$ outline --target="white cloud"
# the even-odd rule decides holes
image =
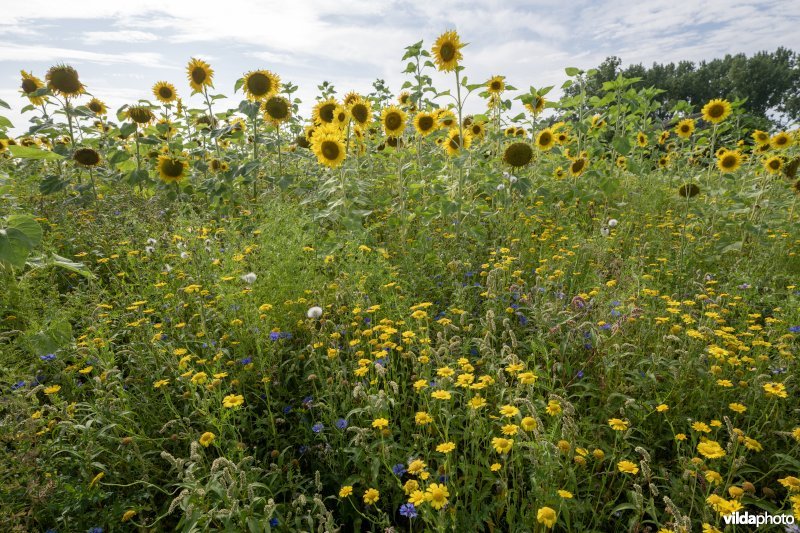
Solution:
[[[86,32],[83,37],[84,44],[97,44],[105,42],[116,42],[131,43],[150,42],[160,39],[157,35],[147,32],[128,30],[122,30],[118,31],[110,31],[100,32],[96,31],[90,32]]]
[[[20,45],[0,41],[0,61],[33,61],[56,62],[71,60],[77,60],[107,64],[116,63],[131,63],[151,68],[164,68],[163,59],[160,53],[146,52],[106,53],[66,48],[35,45]]]

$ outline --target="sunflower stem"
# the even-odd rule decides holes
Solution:
[[[463,197],[464,178],[463,165],[459,165],[459,174],[457,188],[457,196],[458,210],[456,218],[456,233],[457,239],[460,237],[462,221]],[[455,68],[456,86],[456,95],[458,118],[459,142],[459,152],[463,149],[464,143],[462,117],[462,104],[460,86],[460,69],[457,65]]]

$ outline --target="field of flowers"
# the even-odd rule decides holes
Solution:
[[[267,69],[245,73],[226,97],[215,88],[213,67],[198,58],[188,62],[186,88],[159,81],[147,98],[112,112],[69,65],[54,65],[43,77],[21,72],[21,98],[31,125],[27,135],[11,137],[10,122],[0,116],[0,524],[3,531],[589,531],[686,532],[750,531],[724,522],[735,511],[800,517],[800,364],[800,197],[798,132],[753,130],[738,103],[720,99],[659,109],[657,91],[623,77],[604,85],[605,97],[569,96],[549,101],[550,87],[515,89],[501,76],[472,84],[461,36],[447,31],[431,46],[415,43],[401,57],[409,80],[397,97],[378,81],[372,93],[339,95],[324,83],[310,118],[302,118],[294,86]],[[567,67],[565,86],[583,86],[595,73]],[[465,115],[466,99],[484,101],[485,113]],[[450,86],[432,86],[432,71],[448,73]],[[190,108],[178,95],[199,95],[204,105]]]

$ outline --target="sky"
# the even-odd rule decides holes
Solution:
[[[323,80],[333,83],[340,98],[352,89],[366,95],[377,77],[384,80],[396,95],[407,78],[401,58],[405,47],[422,39],[428,51],[439,34],[454,28],[469,45],[462,50],[469,83],[481,82],[498,73],[519,90],[564,83],[564,67],[592,68],[613,54],[627,64],[711,59],[741,52],[750,54],[783,46],[800,51],[800,0],[599,0],[547,1],[491,0],[460,2],[449,0],[340,0],[333,2],[318,0],[267,1],[247,0],[155,0],[5,1],[0,12],[0,98],[10,104],[13,110],[0,109],[0,113],[13,121],[15,134],[22,134],[29,124],[19,111],[27,102],[19,97],[20,69],[31,71],[42,79],[49,67],[60,62],[76,67],[88,92],[106,102],[112,111],[143,98],[153,100],[151,86],[161,80],[172,82],[183,99],[199,107],[200,97],[191,98],[185,68],[191,56],[201,58],[212,64],[216,92],[228,95],[219,105],[235,108],[243,96],[233,93],[234,82],[248,71],[267,68],[300,88],[294,95],[302,99],[301,114],[307,117]],[[455,87],[453,75],[434,74],[434,84],[441,90]],[[466,103],[467,111],[482,112],[482,101],[474,94]]]

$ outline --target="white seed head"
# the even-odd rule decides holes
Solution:
[[[254,283],[256,281],[257,277],[256,273],[251,272],[241,276],[241,278],[245,283],[250,284]]]
[[[321,317],[323,313],[323,309],[322,308],[318,306],[314,306],[314,307],[309,308],[307,312],[307,317],[312,319],[316,319]]]
[[[612,219],[614,218],[610,219],[609,218],[607,225],[611,228],[613,228],[617,226],[619,222],[617,219]]]

